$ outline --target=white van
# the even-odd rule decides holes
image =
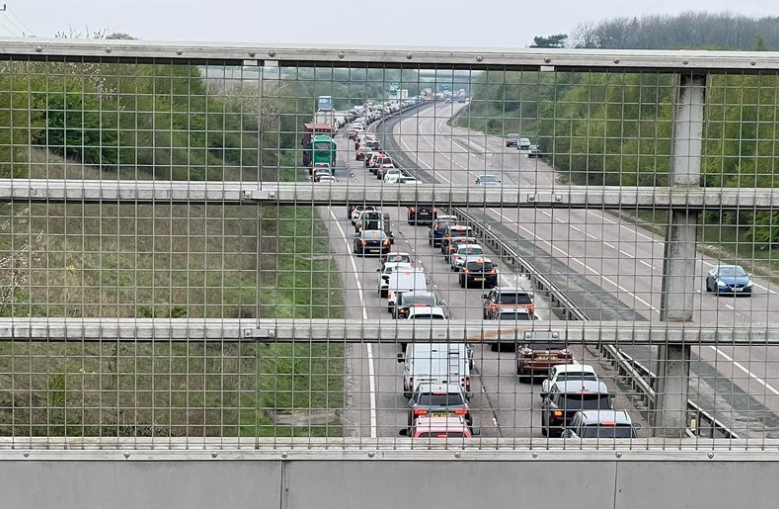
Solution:
[[[398,270],[391,273],[387,287],[387,293],[388,303],[387,310],[390,314],[394,307],[398,293],[409,291],[423,291],[428,289],[426,277],[423,269],[419,268],[410,268],[408,269]]]
[[[421,384],[439,384],[458,383],[467,394],[471,390],[470,367],[467,344],[461,343],[455,343],[451,344],[441,343],[428,344],[424,343],[412,343],[407,346],[406,354],[398,354],[398,363],[404,363],[404,396],[409,399]]]

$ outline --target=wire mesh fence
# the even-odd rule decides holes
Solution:
[[[713,52],[686,69],[666,55],[621,69],[617,58],[565,53],[560,68],[544,53],[477,59],[480,64],[464,64],[465,55],[439,55],[425,63],[395,53],[350,59],[312,51],[260,61],[233,48],[176,50],[101,42],[11,46],[0,67],[0,316],[0,434],[11,444],[30,439],[54,445],[63,437],[113,443],[179,444],[206,438],[231,446],[243,441],[283,448],[293,443],[430,448],[447,436],[449,446],[521,447],[712,447],[709,437],[765,449],[779,430],[774,238],[778,232],[773,196],[778,82],[773,61],[720,64]],[[195,319],[203,336],[155,334]],[[273,324],[309,324],[311,332],[280,337]],[[150,336],[132,335],[133,327],[148,322],[159,326]],[[100,324],[97,335],[72,333],[79,323]],[[224,333],[222,320],[240,320],[237,336]],[[67,318],[63,338],[45,326]]]

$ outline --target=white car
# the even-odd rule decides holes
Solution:
[[[387,297],[390,276],[393,271],[400,269],[412,269],[412,264],[408,262],[391,262],[389,263],[385,263],[382,268],[377,269],[378,276],[377,277],[377,287],[379,296],[383,298]]]
[[[493,175],[481,175],[477,177],[475,182],[477,186],[482,187],[495,186],[500,185],[501,181],[497,176]]]
[[[450,264],[451,270],[456,271],[460,270],[467,256],[477,256],[485,254],[483,248],[477,244],[464,244],[458,246],[456,251],[450,255]]]
[[[411,307],[408,312],[407,320],[446,320],[447,318],[443,308],[439,306],[434,306],[430,307]]]
[[[400,169],[396,168],[392,165],[384,165],[382,166],[384,173],[384,177],[383,179],[384,183],[397,183],[402,174]],[[388,178],[392,176],[392,179]]]
[[[355,225],[360,215],[364,211],[376,211],[375,206],[357,206],[352,210],[350,218],[352,224]]]
[[[412,184],[417,183],[420,181],[414,177],[410,176],[400,176],[398,180],[398,183],[403,184]]]
[[[542,382],[540,396],[542,400],[546,397],[553,385],[558,382],[575,381],[599,381],[599,377],[592,366],[583,364],[564,364],[554,366],[551,368],[549,377]]]
[[[331,175],[324,175],[319,177],[318,182],[321,183],[325,182],[332,183],[338,183],[337,178]]]

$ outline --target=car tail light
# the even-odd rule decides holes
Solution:
[[[383,243],[383,245],[388,246],[390,245],[390,243],[388,239],[385,239]]]
[[[469,274],[469,270],[467,268],[463,270],[464,274]]]
[[[367,242],[364,240],[360,240],[361,246],[363,246],[363,247],[367,245]]]
[[[605,427],[616,427],[616,423],[614,422],[602,422],[601,421],[600,426]]]
[[[525,347],[521,349],[520,353],[524,356],[531,356],[533,352],[532,349]]]
[[[471,387],[471,381],[470,377],[462,377],[461,380],[461,384],[464,384],[466,391],[470,391]]]
[[[415,378],[411,377],[409,379],[409,390],[413,390],[414,386],[414,379]]]
[[[494,268],[489,272],[492,274],[497,274],[497,270],[498,269]]]
[[[572,353],[570,349],[569,348],[565,348],[559,353],[564,356],[570,356]]]
[[[428,413],[428,411],[424,409],[414,409],[413,414],[416,416],[427,415]]]
[[[416,211],[417,210],[413,207],[410,207],[409,210],[411,213],[415,213]]]
[[[464,409],[457,409],[454,411],[455,415],[467,415],[467,411]]]
[[[559,418],[559,417],[563,417],[563,411],[561,410],[555,410],[551,413],[553,413],[553,416]]]

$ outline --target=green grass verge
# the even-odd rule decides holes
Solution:
[[[0,315],[5,316],[133,317],[188,317],[339,318],[344,315],[340,279],[321,220],[312,207],[141,205],[137,206],[49,204],[7,205],[0,206]],[[344,404],[344,345],[195,343],[189,344],[157,344],[105,341],[97,343],[17,342],[0,344],[0,434],[7,436],[342,436],[339,414]]]

